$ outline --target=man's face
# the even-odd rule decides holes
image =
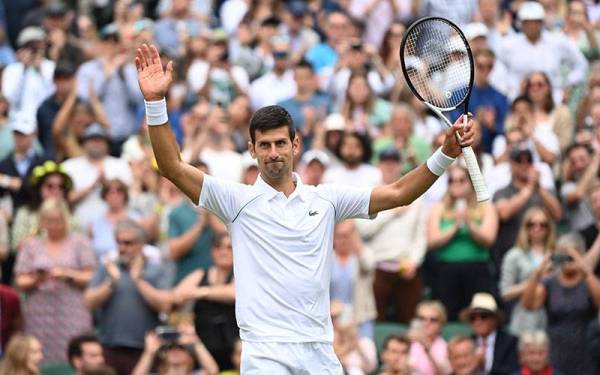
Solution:
[[[587,150],[583,147],[578,147],[574,149],[569,153],[569,161],[573,172],[575,176],[579,176],[586,170],[589,165],[591,161],[591,157]]]
[[[477,365],[477,357],[473,343],[469,341],[464,341],[453,345],[451,349],[449,349],[448,358],[454,375],[472,375]]]
[[[301,93],[307,93],[313,91],[316,87],[315,78],[311,70],[305,67],[300,67],[295,69],[294,73],[294,77],[297,87],[297,91]]]
[[[293,166],[293,158],[298,153],[299,147],[299,141],[297,136],[292,142],[289,136],[288,128],[286,126],[264,131],[257,130],[255,136],[255,143],[249,142],[249,150],[252,157],[256,158],[260,174],[272,180],[279,180],[291,174]]]
[[[495,317],[493,313],[486,311],[476,311],[471,313],[469,317],[472,329],[474,333],[478,336],[482,337],[486,337],[495,330],[497,326],[497,322]]]
[[[357,137],[353,136],[348,136],[344,137],[342,145],[340,149],[340,154],[342,159],[347,166],[353,168],[359,166],[362,162],[364,152],[363,147],[361,143]]]
[[[81,349],[82,353],[80,358],[74,362],[77,370],[81,370],[83,372],[95,370],[101,366],[105,363],[102,346],[96,342],[86,342],[82,344]]]
[[[326,170],[326,167],[322,163],[317,160],[313,160],[307,165],[305,169],[305,173],[306,183],[310,185],[317,185],[321,183]]]
[[[56,91],[56,94],[65,97],[70,93],[73,91],[74,84],[75,80],[74,81],[74,76],[70,77],[59,77],[55,79],[54,80],[55,87]]]
[[[511,160],[510,163],[512,173],[512,177],[513,181],[526,181],[529,177],[529,175],[533,169],[532,159],[526,155],[522,155],[516,160]]]
[[[482,54],[477,56],[475,63],[475,73],[478,79],[484,82],[488,82],[489,75],[492,69],[494,64],[494,59],[489,56]]]
[[[353,223],[350,221],[346,221],[336,225],[334,232],[334,251],[338,254],[348,255],[352,253],[353,245],[352,241],[355,229]]]
[[[14,138],[14,143],[15,151],[18,153],[25,153],[31,148],[35,135],[29,135],[16,131],[13,132]]]
[[[543,23],[541,20],[531,20],[527,21],[523,21],[522,24],[522,30],[523,32],[529,40],[533,41],[537,41],[539,38],[541,34]]]
[[[94,137],[88,139],[84,141],[84,145],[83,145],[85,153],[90,159],[97,160],[101,159],[108,155],[108,143],[105,139],[98,137]]]
[[[396,340],[391,340],[383,352],[381,356],[386,369],[391,373],[396,373],[402,371],[406,366],[408,361],[409,347],[404,342]]]
[[[136,231],[130,230],[121,230],[116,233],[116,238],[120,260],[125,264],[129,264],[133,258],[137,255],[142,253],[143,246],[143,242],[138,239]]]
[[[520,353],[522,362],[524,366],[528,368],[532,373],[536,373],[544,369],[549,363],[548,358],[548,347],[545,345],[539,345],[529,344],[524,346]]]
[[[333,44],[338,42],[347,36],[350,26],[349,21],[346,16],[340,13],[336,12],[329,15],[327,24],[326,29],[327,39]]]
[[[402,164],[398,160],[390,159],[384,159],[379,161],[379,168],[382,174],[382,181],[387,184],[391,183],[395,181],[400,177],[402,168]]]

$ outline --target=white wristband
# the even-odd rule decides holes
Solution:
[[[145,105],[146,117],[146,121],[149,126],[155,126],[162,125],[168,122],[167,107],[165,97],[161,100],[155,101],[148,101],[144,100]]]
[[[450,157],[446,155],[442,152],[440,147],[433,153],[427,161],[427,166],[432,173],[440,177],[446,170],[454,161],[455,159]]]

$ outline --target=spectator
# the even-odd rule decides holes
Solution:
[[[312,149],[305,152],[302,157],[302,169],[300,173],[302,176],[302,180],[308,185],[312,185],[316,186],[322,184],[324,176],[331,162],[330,157],[323,151],[316,149]]]
[[[522,32],[506,37],[502,42],[497,54],[502,62],[506,65],[508,72],[507,77],[510,81],[509,98],[515,98],[520,88],[520,82],[525,79],[527,75],[535,71],[542,71],[546,73],[552,83],[552,95],[556,103],[560,103],[563,99],[565,91],[569,91],[575,85],[583,82],[587,68],[587,63],[584,56],[572,42],[562,35],[543,31],[543,22],[546,16],[543,6],[539,3],[532,1],[525,1],[520,5],[517,16],[522,25]],[[562,78],[560,68],[567,64],[570,68],[566,83]]]
[[[478,370],[478,356],[476,352],[476,348],[473,340],[465,336],[456,336],[448,342],[448,357],[452,371],[450,375],[482,375],[486,374],[485,372]]]
[[[7,349],[7,345],[12,336],[16,334],[22,329],[22,322],[20,298],[18,291],[9,286],[0,283],[0,305],[2,308],[2,313],[0,316],[0,353],[6,353]]]
[[[469,301],[476,292],[492,292],[492,276],[489,265],[490,257],[488,249],[495,239],[498,225],[496,211],[491,204],[478,204],[466,168],[455,165],[448,168],[448,189],[442,201],[433,206],[429,214],[428,222],[427,243],[430,250],[435,251],[436,267],[438,275],[439,285],[435,286],[434,294],[438,297],[447,309],[449,320],[455,320],[460,310],[468,305]]]
[[[473,333],[473,338],[477,344],[477,361],[479,369],[487,374],[493,375],[498,374],[509,374],[518,369],[517,338],[508,333],[504,332],[501,328],[503,317],[499,309],[493,296],[487,293],[478,293],[473,296],[470,306],[462,311],[460,315],[461,320],[470,322]]]
[[[342,166],[333,167],[327,170],[324,177],[324,182],[329,183],[337,183],[357,186],[370,187],[380,184],[381,180],[381,172],[375,167],[369,164],[372,154],[370,139],[366,134],[354,131],[343,134],[338,146],[336,153],[343,164]]]
[[[232,364],[230,360],[234,344],[238,337],[238,330],[235,315],[235,288],[233,270],[233,257],[230,236],[225,232],[217,234],[213,241],[212,254],[214,265],[206,269],[199,269],[188,274],[175,288],[173,293],[176,303],[180,304],[193,301],[193,308],[195,319],[195,329],[200,338],[217,362],[219,367],[225,369],[231,368]]]
[[[598,32],[589,18],[587,5],[582,1],[576,0],[568,3],[568,7],[563,28],[563,32],[572,43],[576,45],[586,58],[590,62],[600,58],[600,51],[598,47]]]
[[[157,361],[157,375],[176,375],[180,374],[201,375],[218,375],[219,367],[196,333],[193,326],[189,325],[180,325],[177,330],[178,339],[172,340],[166,337],[162,337],[154,331],[150,331],[145,337],[144,351],[139,361],[130,375],[150,375],[153,367],[153,363]],[[199,366],[201,370],[192,371]]]
[[[240,153],[244,153],[248,149],[247,147],[249,136],[248,126],[252,112],[251,107],[250,100],[247,95],[239,95],[234,98],[227,111],[232,130],[232,139],[235,145],[235,150]]]
[[[334,232],[333,245],[335,255],[332,264],[330,287],[330,300],[342,303],[353,312],[353,321],[356,325],[359,337],[367,337],[373,339],[374,335],[374,321],[376,317],[375,299],[373,294],[374,260],[372,250],[363,244],[353,221],[346,221],[336,225]]]
[[[121,147],[128,137],[136,132],[137,126],[135,119],[137,105],[141,104],[143,99],[137,83],[135,66],[127,61],[128,57],[120,44],[120,37],[116,25],[112,24],[104,27],[100,34],[102,41],[99,47],[99,56],[92,60],[88,61],[80,66],[77,75],[77,96],[85,100],[90,100],[90,93],[93,89],[101,102],[105,111],[109,114],[111,155],[120,155]]]
[[[59,198],[50,198],[41,205],[39,212],[40,234],[24,244],[18,253],[15,267],[16,285],[25,296],[25,300],[23,304],[24,332],[35,336],[42,344],[45,362],[65,361],[68,342],[70,338],[92,328],[92,317],[83,305],[83,290],[91,279],[96,263],[88,240],[82,236],[72,233],[69,227],[70,215],[66,202]]]
[[[6,351],[3,356],[3,361],[0,367],[0,375],[41,375],[39,367],[43,357],[42,347],[40,343],[34,336],[18,334],[12,337],[8,344]]]
[[[392,307],[395,314],[393,320],[406,324],[412,319],[417,305],[422,298],[423,282],[420,268],[426,251],[426,217],[424,213],[422,199],[417,199],[408,206],[382,212],[372,220],[356,221],[356,226],[365,243],[373,253],[375,263],[375,272],[373,288],[377,310],[377,321],[388,321],[388,313]],[[379,167],[382,177],[382,184],[392,183],[401,177],[400,153],[395,149],[385,149],[379,155]]]
[[[519,229],[515,246],[508,251],[504,257],[502,262],[500,282],[500,291],[503,301],[510,304],[513,308],[509,325],[510,334],[518,335],[526,331],[543,330],[546,326],[546,315],[543,308],[534,311],[530,311],[524,308],[520,301],[530,276],[541,262],[545,255],[551,253],[554,249],[556,237],[556,231],[554,223],[547,212],[542,208],[535,206],[526,211]]]
[[[283,24],[284,34],[290,39],[291,53],[291,60],[297,63],[303,59],[307,51],[315,45],[319,43],[320,38],[317,32],[312,28],[307,26],[306,19],[312,17],[311,11],[308,3],[302,0],[292,0],[287,3],[286,11],[283,15]]]
[[[542,330],[535,331],[524,331],[519,340],[519,349],[521,364],[521,369],[515,372],[511,375],[543,374],[554,375],[562,375],[562,373],[553,368],[549,360],[549,351],[550,343],[547,334]]]
[[[117,261],[108,260],[98,268],[84,296],[86,307],[97,314],[98,327],[100,331],[100,341],[103,346],[107,363],[117,371],[119,375],[130,375],[142,353],[144,345],[144,335],[159,324],[158,313],[169,311],[171,306],[170,293],[165,290],[171,284],[166,270],[155,262],[145,261],[143,254],[143,247],[146,241],[146,233],[140,225],[129,219],[116,223],[115,232],[119,254]]]
[[[585,250],[585,242],[577,233],[568,233],[561,236],[557,241],[555,254],[561,256],[551,261],[549,253],[529,279],[525,290],[521,298],[522,305],[528,309],[538,309],[545,305],[548,318],[547,332],[550,338],[550,362],[560,371],[566,374],[585,374],[594,372],[594,365],[590,355],[586,348],[585,332],[588,326],[596,316],[598,307],[600,303],[600,281],[593,273],[594,264],[584,260],[582,255]],[[559,272],[547,277],[551,263],[559,267]]]
[[[419,16],[419,9],[420,4],[415,1],[405,1],[394,0],[374,2],[363,0],[354,0],[350,2],[349,11],[351,15],[365,24],[364,38],[365,42],[373,46],[377,47],[381,46],[385,38],[386,30],[389,30],[395,20],[409,20]]]
[[[426,375],[447,374],[450,369],[446,342],[441,335],[442,328],[446,322],[446,312],[442,304],[438,301],[422,301],[416,308],[416,319],[411,326],[408,335],[412,342],[410,348],[410,362],[416,372],[422,375]]]
[[[154,35],[158,45],[167,55],[175,57],[182,55],[183,50],[183,46],[188,38],[197,36],[206,26],[201,23],[198,18],[193,15],[191,11],[191,0],[173,0],[171,3],[171,8],[167,16],[158,20],[154,26]]]
[[[317,44],[308,50],[305,57],[312,65],[318,75],[322,75],[322,69],[328,67],[333,67],[339,59],[339,54],[347,40],[350,34],[351,22],[349,15],[345,12],[340,10],[333,10],[326,14],[323,27],[325,35],[325,39],[321,43]],[[325,84],[325,80],[322,80],[321,84]]]
[[[104,366],[105,361],[102,347],[96,335],[92,334],[84,334],[74,337],[69,341],[67,353],[69,362],[74,371],[74,375],[89,375],[90,372],[98,369]]]
[[[31,26],[23,29],[19,34],[17,41],[17,61],[5,67],[2,72],[1,87],[2,94],[6,97],[10,105],[11,116],[13,112],[23,112],[33,117],[39,106],[54,90],[52,80],[55,64],[45,57],[46,47],[46,33],[39,27]]]
[[[506,187],[496,192],[493,198],[500,222],[497,239],[490,250],[496,269],[500,268],[501,262],[506,252],[513,246],[525,212],[531,207],[536,206],[542,207],[548,211],[552,219],[557,220],[561,215],[561,208],[558,200],[551,190],[543,186],[540,180],[540,172],[534,168],[532,152],[527,148],[518,146],[513,148],[510,154],[511,183]]]
[[[414,373],[410,364],[409,355],[409,349],[411,344],[409,339],[405,337],[392,334],[385,338],[383,345],[383,351],[381,352],[382,370],[378,375],[413,375]]]
[[[100,124],[92,124],[85,129],[80,139],[85,153],[81,156],[66,160],[62,165],[73,180],[73,191],[68,199],[74,204],[74,215],[82,226],[86,228],[106,211],[106,206],[101,197],[102,184],[105,180],[118,179],[128,185],[132,182],[132,176],[130,168],[126,161],[108,155],[109,147],[109,137],[107,132]]]
[[[4,159],[0,161],[0,197],[9,193],[12,200],[13,211],[15,211],[30,200],[32,196],[32,188],[27,182],[31,176],[32,172],[35,167],[43,162],[46,158],[35,149],[34,145],[34,141],[36,137],[36,128],[35,117],[22,112],[14,113],[12,117],[9,121],[13,132],[15,146],[13,151]]]

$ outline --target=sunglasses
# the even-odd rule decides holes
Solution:
[[[476,313],[478,312],[470,314],[469,319],[472,322],[479,320],[485,321],[493,318],[493,314],[487,313]]]
[[[544,221],[538,221],[540,222],[533,221],[531,221],[525,224],[528,229],[530,229],[534,227],[539,227],[543,229],[547,229],[549,227],[549,223]]]
[[[440,318],[436,317],[418,316],[417,315],[416,319],[423,322],[432,323],[436,323],[440,322]]]
[[[129,246],[131,246],[136,244],[139,242],[136,240],[125,240],[117,239],[116,241],[118,245]]]

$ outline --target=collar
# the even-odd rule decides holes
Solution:
[[[496,338],[497,334],[497,330],[493,330],[487,337],[486,335],[486,344],[489,348],[490,344],[492,347],[495,343]],[[483,337],[481,336],[479,336],[479,341],[480,343],[483,341]]]
[[[300,177],[297,173],[293,172],[292,177],[296,187],[292,193],[287,199],[291,200],[297,197],[303,201],[307,201],[307,192],[302,181]],[[285,197],[282,192],[275,189],[270,185],[263,180],[261,175],[259,174],[254,185],[257,188],[262,192],[267,195],[269,201],[270,200],[274,199],[277,195],[281,194]]]
[[[17,158],[16,156],[18,155],[14,154],[13,158],[15,162],[20,162],[33,159],[36,155],[36,152],[33,146],[28,149],[28,150],[23,156],[22,158]]]

